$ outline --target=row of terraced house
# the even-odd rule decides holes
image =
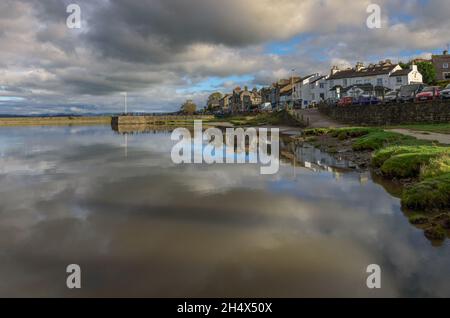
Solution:
[[[301,77],[296,76],[286,79],[282,79],[270,85],[259,90],[255,89],[251,90],[236,87],[230,94],[226,94],[220,101],[220,108],[225,112],[244,112],[263,107],[281,108],[288,107],[306,108],[319,103],[328,99],[336,100],[345,96],[351,96],[356,97],[362,94],[368,94],[380,97],[392,90],[397,90],[404,85],[423,82],[422,74],[418,71],[417,66],[413,64],[410,68],[404,69],[398,64],[394,64],[388,59],[375,64],[365,65],[359,62],[352,68],[340,69],[334,65],[329,74],[325,75],[317,73]]]

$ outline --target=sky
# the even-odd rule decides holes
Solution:
[[[328,73],[332,65],[343,67],[353,66],[357,61],[372,63],[388,58],[405,61],[415,57],[429,57],[444,50],[450,42],[450,0],[442,0],[190,0],[1,0],[0,5],[0,114],[105,113],[123,111],[123,92],[127,92],[129,110],[135,112],[168,112],[178,110],[183,100],[192,99],[200,106],[204,106],[207,96],[214,91],[229,92],[236,86],[262,87],[284,77],[289,77],[292,69],[300,76],[316,73]],[[77,4],[81,9],[81,29],[68,28],[66,21],[70,14],[66,11],[68,4]],[[381,29],[369,29],[366,22],[370,14],[366,11],[369,4],[377,4],[381,9]]]

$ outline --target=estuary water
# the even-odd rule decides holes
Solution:
[[[0,296],[17,297],[101,297],[105,296],[176,297],[368,297],[429,296],[450,297],[450,248],[449,239],[438,247],[425,238],[423,231],[411,225],[401,210],[399,199],[392,196],[368,174],[347,171],[345,164],[313,149],[296,149],[296,159],[283,161],[276,175],[261,175],[259,165],[174,165],[169,154],[173,145],[169,131],[149,131],[145,134],[120,135],[107,126],[75,127],[0,127]],[[82,289],[69,290],[66,285],[66,266],[77,263],[81,268]],[[370,263],[381,266],[381,289],[368,289],[366,268]]]

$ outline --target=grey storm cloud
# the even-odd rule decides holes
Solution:
[[[429,53],[445,46],[450,40],[450,21],[446,14],[450,9],[448,0],[434,0],[425,2],[418,0],[377,0],[382,9],[383,29],[370,31],[365,24],[369,0],[353,2],[351,7],[346,0],[143,0],[39,0],[2,0],[0,4],[0,95],[17,97],[14,102],[14,112],[22,105],[25,113],[31,108],[36,111],[45,104],[45,110],[58,105],[85,104],[106,111],[117,110],[121,92],[126,91],[136,96],[134,101],[139,109],[175,109],[187,97],[201,102],[210,91],[190,89],[212,77],[222,79],[224,88],[234,84],[263,85],[288,74],[293,67],[301,74],[325,71],[334,63],[352,63],[356,60],[367,60],[374,56],[394,58],[406,51]],[[67,15],[66,8],[71,2],[81,6],[82,29],[78,30],[67,29],[66,23]],[[308,35],[285,54],[267,49],[267,44],[283,46],[292,39]],[[229,78],[252,77],[252,83],[232,83]],[[9,112],[7,102],[3,101],[0,113]]]

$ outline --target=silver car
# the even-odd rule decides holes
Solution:
[[[393,103],[397,102],[398,94],[398,92],[396,91],[390,91],[392,92],[388,92],[384,97],[384,102],[387,103]]]
[[[448,84],[441,92],[441,98],[444,99],[450,99],[450,84]]]

